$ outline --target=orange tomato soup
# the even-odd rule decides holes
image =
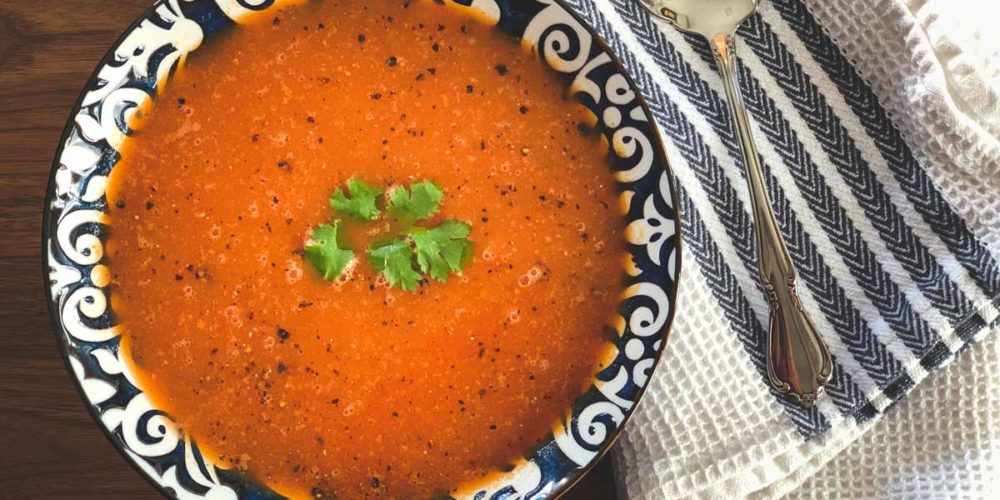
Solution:
[[[123,344],[143,389],[221,466],[237,468],[284,495],[296,497],[425,497],[450,492],[516,460],[552,431],[551,426],[590,382],[606,344],[605,325],[615,312],[621,287],[622,227],[606,144],[588,127],[589,113],[565,95],[565,85],[514,39],[431,1],[363,1],[315,2],[289,7],[209,40],[185,62],[150,112],[135,120],[136,132],[125,144],[108,186],[112,225],[107,254],[113,275],[112,304],[123,330]],[[385,286],[357,247],[359,262],[347,281],[327,282],[302,257],[309,230],[332,220],[328,197],[353,177],[385,189],[429,179],[445,190],[438,217],[468,221],[475,250],[464,271],[443,283],[431,280],[412,293]]]

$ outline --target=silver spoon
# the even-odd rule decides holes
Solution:
[[[770,306],[770,321],[767,339],[767,372],[770,383],[781,392],[789,394],[804,407],[812,406],[832,373],[832,362],[827,348],[803,309],[795,289],[795,271],[777,222],[766,189],[757,151],[735,73],[735,33],[740,24],[757,9],[758,0],[636,0],[657,16],[667,20],[683,31],[701,35],[709,42],[724,83],[728,104],[741,146],[751,198],[753,214],[757,231],[758,269]]]

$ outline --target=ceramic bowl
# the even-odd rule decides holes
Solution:
[[[166,495],[181,498],[280,498],[266,486],[208,461],[192,438],[181,433],[170,416],[152,405],[122,358],[118,337],[122,332],[106,296],[111,274],[103,259],[108,226],[105,185],[128,135],[128,115],[153,95],[180,59],[236,25],[234,20],[249,12],[275,8],[275,0],[164,0],[156,3],[125,31],[88,80],[62,136],[50,176],[44,217],[43,246],[47,298],[59,347],[88,410],[116,448],[149,482]],[[658,132],[634,82],[596,34],[557,0],[450,0],[463,9],[524,42],[552,70],[560,74],[569,92],[594,113],[598,129],[611,145],[613,169],[609,174],[619,187],[627,221],[625,283],[612,338],[613,361],[595,376],[590,386],[565,413],[546,439],[512,470],[501,473],[491,482],[467,491],[472,498],[543,498],[555,496],[580,478],[610,446],[640,399],[662,352],[674,312],[680,256],[679,216],[675,187]]]

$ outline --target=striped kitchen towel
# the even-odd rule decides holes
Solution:
[[[614,456],[621,490],[628,498],[704,496],[778,495],[790,489],[867,430],[914,386],[997,325],[1000,306],[1000,130],[996,71],[983,75],[953,59],[949,65],[915,22],[913,11],[924,0],[766,0],[739,32],[740,78],[777,215],[799,274],[801,298],[833,354],[834,372],[826,394],[815,408],[804,410],[766,384],[764,348],[768,311],[757,282],[752,221],[740,155],[720,83],[706,44],[654,19],[633,0],[567,0],[568,5],[603,36],[640,85],[662,133],[678,183],[684,227],[684,261],[678,311],[667,352],[644,401],[628,426]]]

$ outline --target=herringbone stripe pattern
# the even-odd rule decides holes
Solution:
[[[801,280],[811,293],[809,303],[836,341],[834,379],[827,389],[836,411],[864,423],[900,398],[932,369],[952,358],[958,347],[989,325],[978,309],[984,296],[1000,305],[1000,266],[938,191],[869,88],[799,0],[772,0],[772,5],[795,36],[781,38],[761,16],[752,16],[739,32],[741,44],[756,57],[753,71],[743,64],[738,68],[744,99],[769,153],[762,157],[770,196]],[[601,34],[637,82],[661,130],[683,164],[680,191],[687,254],[692,255],[719,306],[748,357],[763,378],[766,319],[758,290],[752,218],[743,201],[742,156],[707,44],[698,37],[668,31],[633,0],[569,0],[569,6]],[[835,413],[800,409],[775,391],[771,393],[801,434],[808,437],[824,433],[841,418]],[[836,86],[838,109],[831,105],[830,93],[816,79]],[[845,101],[853,114],[843,115]],[[810,73],[802,64],[809,57]]]
[[[929,300],[942,305],[939,309],[945,316],[957,321],[972,308],[971,304],[947,276],[937,261],[915,235],[913,229],[905,224],[898,208],[891,201],[885,190],[822,94],[783,44],[758,15],[749,19],[741,33],[743,42],[753,50],[794,105],[833,164],[851,189],[858,202],[888,248]],[[758,81],[744,67],[741,73],[750,105],[755,108],[755,117],[776,116],[773,103],[767,101]],[[801,175],[819,174],[814,165],[810,165]],[[827,199],[833,199],[827,187],[822,196]],[[827,186],[819,178],[819,188]]]
[[[895,359],[873,332],[824,262],[817,249],[788,205],[772,176],[768,175],[771,195],[801,278],[814,290],[817,304],[840,336],[847,349],[875,382],[883,388],[908,377],[899,360]],[[652,59],[687,99],[707,120],[726,145],[729,154],[737,161],[742,161],[725,103],[664,38],[647,13],[631,1],[614,0],[613,4],[633,30],[642,35],[640,41]],[[730,238],[729,242],[736,250],[751,274],[755,274],[756,266],[751,229],[752,222],[748,211],[738,200],[735,187],[731,186],[716,159],[708,152],[687,159],[715,205],[715,209]],[[660,99],[664,92],[653,82],[641,85],[647,92],[655,117]],[[674,137],[671,133],[672,124],[662,123],[668,129],[667,134],[683,152],[686,146],[702,143],[699,138],[682,135]],[[635,60],[628,54],[622,54],[628,65]],[[687,120],[677,113],[673,120]],[[889,311],[899,304],[889,304]],[[642,29],[652,29],[649,34]]]
[[[599,13],[585,2],[580,2],[577,11],[602,34],[636,79],[656,120],[665,134],[675,145],[685,160],[700,177],[702,187],[710,190],[709,195],[716,202],[714,208],[719,218],[728,222],[726,230],[732,240],[746,243],[735,246],[742,264],[754,274],[756,269],[751,221],[710,150],[678,108],[638,64],[633,56],[617,37],[609,36],[612,32]],[[763,378],[765,374],[764,345],[765,333],[762,325],[752,316],[747,297],[739,288],[730,272],[719,274],[722,258],[715,246],[698,247],[692,243],[691,247],[705,275],[725,280],[729,286],[722,288],[711,288],[734,326],[741,341]],[[827,391],[840,411],[849,414],[868,403],[862,392],[846,373],[835,363],[837,383],[828,387]],[[784,396],[776,395],[789,415],[799,426],[799,431],[807,436],[821,432],[826,426],[817,412],[811,418],[804,418],[799,407]],[[863,342],[856,341],[852,343],[862,351],[862,359],[869,363],[888,362],[891,358],[879,347],[874,355]],[[691,234],[693,222],[697,217],[693,204],[689,202],[681,207],[685,217],[685,240],[690,241],[701,233]],[[826,303],[835,307],[844,305],[843,301]],[[732,289],[739,292],[739,298],[732,298]],[[696,248],[705,248],[707,253],[698,252]],[[896,371],[902,371],[898,365]]]
[[[995,297],[1000,291],[1000,269],[990,254],[971,232],[963,219],[956,214],[919,164],[871,90],[837,46],[822,29],[799,0],[774,0],[772,4],[786,22],[799,35],[799,40],[825,71],[858,117],[877,146],[896,179],[917,211],[990,297]]]

